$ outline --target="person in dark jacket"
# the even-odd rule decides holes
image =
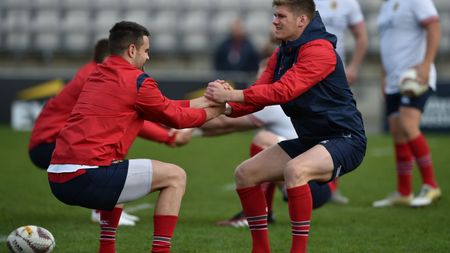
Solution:
[[[233,71],[252,72],[257,73],[260,56],[249,38],[246,34],[244,28],[240,19],[236,19],[231,25],[229,36],[224,41],[219,44],[214,53],[214,66],[216,71]]]
[[[306,252],[306,243],[308,238],[312,208],[312,198],[308,182],[313,180],[322,183],[326,183],[357,168],[364,158],[366,149],[366,138],[362,118],[347,82],[343,64],[335,50],[336,37],[326,31],[313,0],[273,0],[274,12],[273,24],[276,38],[283,42],[273,53],[263,74],[252,86],[244,90],[231,90],[227,83],[220,81],[210,83],[205,93],[205,97],[220,103],[229,102],[225,114],[236,117],[257,111],[268,105],[280,104],[296,130],[298,138],[281,142],[264,150],[259,154],[241,163],[236,169],[235,176],[237,191],[251,231],[253,253],[270,252],[267,224],[267,209],[265,199],[260,186],[262,182],[284,180],[287,188],[289,212],[291,221],[292,233],[291,253]]]

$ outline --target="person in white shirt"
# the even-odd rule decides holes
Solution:
[[[325,25],[327,31],[337,36],[337,41],[336,50],[344,63],[346,63],[346,55],[345,44],[349,42],[346,39],[346,30],[350,31],[354,40],[354,46],[352,50],[352,54],[345,68],[347,79],[350,85],[354,84],[358,76],[358,72],[368,48],[368,37],[363,14],[357,0],[315,0],[316,8],[319,12]]]
[[[373,207],[382,207],[396,205],[407,205],[416,207],[429,205],[441,196],[441,191],[436,181],[430,151],[425,137],[420,130],[420,120],[427,100],[436,86],[436,70],[433,63],[438,49],[441,31],[438,13],[432,0],[388,0],[383,2],[378,19],[380,38],[380,49],[382,64],[382,90],[385,94],[386,108],[386,113],[390,130],[394,143],[397,172],[397,190],[383,199],[373,203]],[[422,85],[429,86],[428,91],[416,97],[400,94],[398,86],[400,75],[412,67],[417,71],[417,81]],[[418,195],[414,199],[412,187],[412,171],[414,160],[419,167],[422,179],[422,186]]]

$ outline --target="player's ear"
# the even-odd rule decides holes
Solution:
[[[309,20],[307,16],[305,14],[302,14],[298,15],[298,16],[296,20],[297,22],[297,26],[300,28],[304,27],[308,24],[308,20]]]
[[[136,46],[135,44],[131,44],[128,46],[127,53],[130,58],[134,58],[136,56],[137,50]]]

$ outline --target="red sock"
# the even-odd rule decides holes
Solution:
[[[309,233],[310,222],[312,211],[312,198],[309,186],[308,184],[303,185],[287,189],[288,197],[289,215],[290,213],[292,232],[292,240],[291,253],[306,253],[306,246]]]
[[[250,150],[250,157],[253,157],[254,156],[263,150],[264,148],[261,147],[253,143],[251,143]]]
[[[270,252],[270,247],[268,235],[267,210],[267,206],[265,200],[265,198],[260,185],[251,187],[241,188],[236,190],[240,198],[244,213],[246,216],[248,222],[252,237],[252,253],[265,253]]]
[[[334,192],[337,188],[337,184],[336,186],[335,180],[333,180],[329,182],[328,185],[330,189],[331,192]]]
[[[261,188],[265,196],[266,201],[267,205],[268,212],[271,212],[272,210],[273,203],[275,190],[275,184],[272,182],[266,182],[261,184]]]
[[[435,182],[434,171],[429,147],[424,135],[420,134],[419,136],[412,140],[410,140],[408,144],[415,158],[420,170],[422,177],[423,184],[427,184],[433,187],[438,187],[436,180]]]
[[[396,143],[395,146],[396,163],[397,175],[397,190],[401,195],[406,196],[412,193],[412,176],[413,160],[413,156],[411,152],[410,146],[407,144]]]
[[[152,247],[152,253],[166,253],[170,252],[171,243],[171,239],[173,235],[176,225],[178,218],[178,216],[172,215],[156,215],[153,217],[154,221],[154,229]]]
[[[99,248],[98,253],[115,253],[115,238],[116,232],[118,225],[122,212],[122,208],[115,207],[113,210],[109,211],[100,210],[100,231]]]

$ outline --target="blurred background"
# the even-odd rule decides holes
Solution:
[[[123,20],[135,21],[147,27],[151,33],[150,60],[145,69],[160,85],[161,90],[169,97],[176,99],[200,96],[208,81],[219,78],[226,79],[234,83],[236,87],[244,87],[254,80],[254,70],[237,71],[233,68],[230,72],[218,67],[214,63],[215,51],[223,40],[229,35],[232,24],[239,17],[242,31],[246,34],[259,57],[265,54],[269,46],[272,11],[270,0],[66,0],[0,0],[0,86],[2,90],[0,97],[0,124],[10,124],[15,130],[29,130],[46,99],[57,93],[78,68],[91,59],[93,46],[98,39],[107,37],[109,30],[115,22]],[[380,71],[379,40],[376,22],[381,0],[359,0],[364,14],[369,37],[369,48],[357,81],[352,87],[360,110],[363,114],[368,132],[381,132],[385,129],[382,98],[379,82]],[[438,73],[438,93],[429,100],[422,122],[422,127],[428,131],[450,132],[450,0],[435,0],[441,21],[442,37],[436,62]],[[353,44],[350,33],[346,46],[348,54],[352,52]]]

